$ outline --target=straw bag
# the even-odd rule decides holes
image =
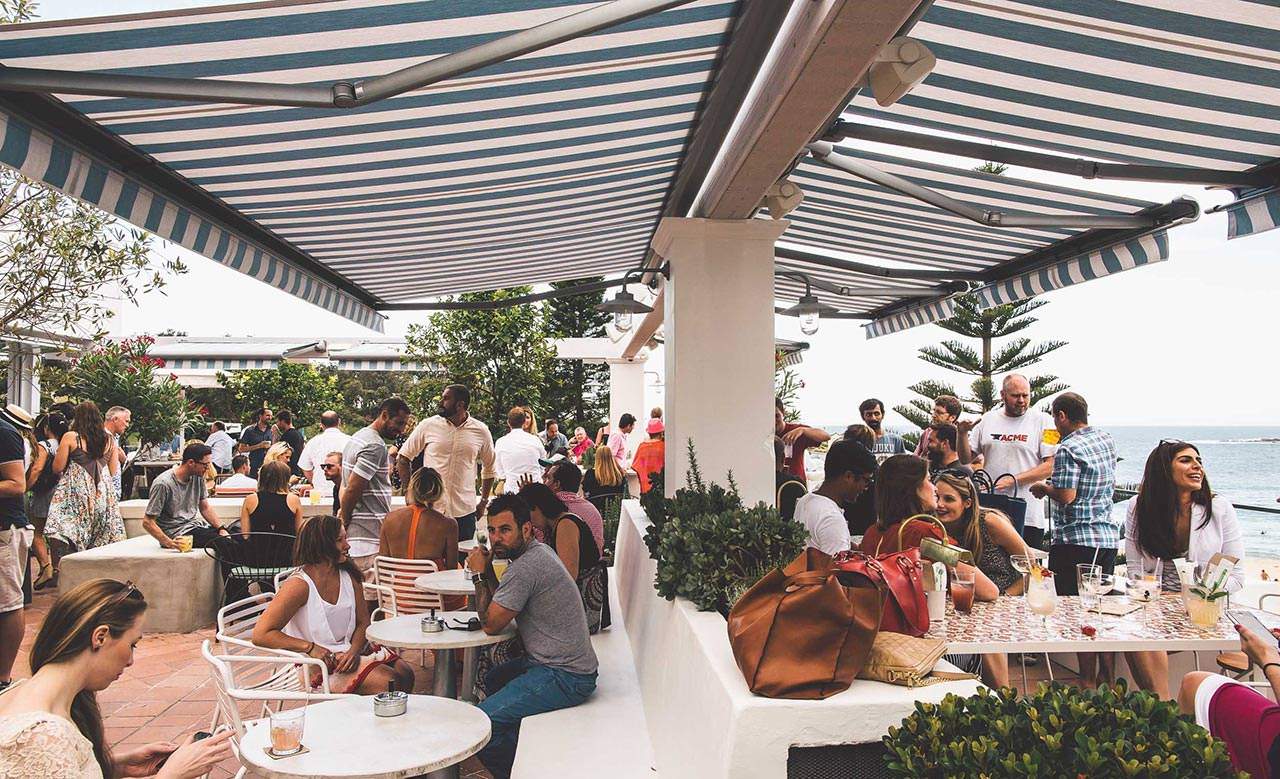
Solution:
[[[870,656],[859,674],[859,678],[904,686],[911,688],[933,684],[941,681],[974,678],[972,674],[932,670],[945,653],[946,645],[942,639],[914,637],[900,633],[880,632],[875,639]]]
[[[867,661],[881,618],[882,596],[877,586],[846,587],[834,576],[829,555],[810,547],[784,568],[773,570],[742,595],[730,612],[727,623],[728,635],[734,657],[751,692],[765,697],[799,699],[823,699],[847,689]]]

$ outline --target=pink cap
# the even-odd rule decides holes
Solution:
[[[660,433],[664,432],[664,424],[662,419],[658,418],[651,418],[648,422],[646,428],[646,433],[651,434]]]

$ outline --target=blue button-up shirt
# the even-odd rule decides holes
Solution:
[[[1075,489],[1076,497],[1071,504],[1060,506],[1062,512],[1053,532],[1053,542],[1105,549],[1117,548],[1120,541],[1120,528],[1111,518],[1117,456],[1112,437],[1104,431],[1091,427],[1083,427],[1062,439],[1055,454],[1050,482],[1057,489]]]

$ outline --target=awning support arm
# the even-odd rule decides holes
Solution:
[[[384,75],[358,81],[337,81],[328,85],[302,84],[277,84],[211,79],[187,79],[13,67],[0,67],[0,90],[190,101],[198,102],[333,108],[351,108],[370,104],[611,27],[689,3],[694,0],[616,0]]]
[[[912,269],[890,268],[811,253],[786,247],[775,247],[775,257],[790,260],[815,264],[865,275],[871,275],[889,279],[907,279],[931,281],[955,280],[984,281],[984,273],[977,271],[962,271],[942,269]]]
[[[1154,226],[1149,216],[1141,215],[1062,215],[986,210],[956,199],[870,165],[850,156],[836,153],[831,142],[816,141],[805,147],[814,158],[832,167],[837,168],[901,194],[920,200],[948,212],[981,224],[994,227],[1108,228],[1129,228]]]
[[[1277,183],[1275,172],[1250,170],[1236,171],[1177,166],[1109,163],[997,146],[978,142],[943,137],[910,131],[838,120],[824,138],[834,141],[851,138],[892,145],[985,160],[1086,178],[1195,184],[1213,187],[1258,187]]]

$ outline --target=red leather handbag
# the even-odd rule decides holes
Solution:
[[[929,617],[923,584],[920,552],[918,546],[906,550],[874,557],[859,551],[839,552],[833,560],[833,569],[842,582],[848,585],[854,582],[846,577],[861,577],[878,586],[885,594],[880,630],[920,637],[929,631]],[[899,533],[899,547],[901,543],[902,530],[914,519],[926,519],[936,523],[937,519],[926,515],[917,515],[901,522]]]

